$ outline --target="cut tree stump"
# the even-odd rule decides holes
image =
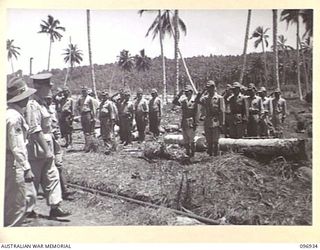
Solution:
[[[291,138],[289,139],[281,139],[277,138],[273,139],[242,139],[220,138],[219,141],[219,147],[221,151],[232,152],[236,152],[243,153],[249,156],[256,158],[271,158],[279,156],[283,156],[287,159],[294,159],[299,160],[304,159],[308,159],[306,149],[306,141],[302,139]],[[176,144],[183,145],[183,139],[182,135],[166,135],[164,138],[164,142],[167,144]],[[204,136],[195,136],[196,146],[196,150],[201,151],[205,150],[206,146],[206,142]]]

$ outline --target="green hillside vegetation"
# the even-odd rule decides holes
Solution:
[[[111,64],[99,65],[95,64],[96,82],[98,91],[105,89],[109,90],[113,93],[121,88],[128,88],[134,92],[139,86],[147,93],[153,88],[157,88],[161,93],[162,89],[162,78],[161,57],[152,58],[150,70],[139,72],[134,69],[130,72],[123,72],[116,62]],[[217,85],[220,92],[228,84],[239,80],[242,64],[242,56],[222,56],[201,56],[186,58],[186,62],[197,89],[202,89],[208,79],[213,79]],[[267,52],[267,62],[269,75],[268,77],[269,81],[265,82],[264,69],[261,53],[254,53],[248,54],[248,65],[244,77],[244,85],[248,85],[251,81],[258,86],[265,86],[271,90],[276,87],[272,76],[272,52]],[[295,55],[295,51],[289,51],[285,59],[285,67],[283,65],[283,56],[280,52],[280,68],[279,66],[281,89],[284,91],[290,91],[294,96],[297,92],[297,79]],[[70,73],[70,78],[67,84],[71,89],[73,94],[80,94],[81,85],[91,87],[90,70],[90,66],[77,66],[72,69]],[[172,94],[174,90],[174,59],[166,59],[168,89],[168,93]],[[55,88],[63,86],[67,69],[51,69],[53,76],[52,80],[55,84]],[[180,68],[180,88],[189,83],[186,73],[181,63]],[[308,62],[309,76],[312,77],[311,52],[306,52],[306,61]],[[305,87],[304,76],[304,71],[301,70],[301,82]],[[285,76],[282,74],[285,68]],[[29,76],[24,76],[27,80]]]

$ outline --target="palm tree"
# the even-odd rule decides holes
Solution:
[[[268,79],[267,65],[267,61],[265,49],[265,46],[268,47],[268,41],[269,35],[265,34],[268,32],[269,28],[264,29],[263,26],[258,26],[255,30],[250,38],[250,39],[255,38],[256,38],[254,45],[255,49],[256,48],[261,44],[262,50],[264,57],[264,62],[265,78],[266,83]]]
[[[309,37],[313,37],[313,10],[311,9],[300,10],[300,14],[302,18],[303,23],[305,24],[305,28],[306,30],[304,34],[303,33],[303,38],[307,36]]]
[[[293,50],[294,48],[289,45],[286,44],[287,40],[283,35],[279,35],[278,38],[277,42],[278,52],[282,54],[282,79],[281,83],[284,84],[285,84],[286,80],[286,66],[287,68],[286,61],[286,57],[289,57],[289,53],[288,52],[289,50]]]
[[[120,50],[120,55],[118,57],[118,65],[121,69],[123,72],[123,84],[125,87],[125,74],[126,72],[130,72],[134,67],[134,57],[131,56],[128,50],[122,50],[121,52]]]
[[[140,52],[140,55],[136,55],[134,59],[135,61],[135,66],[138,71],[142,71],[145,72],[145,71],[150,69],[151,63],[151,58],[145,55],[145,51],[143,48]]]
[[[70,80],[71,78],[71,73],[74,66],[74,64],[80,64],[83,59],[82,56],[83,54],[81,50],[79,49],[78,48],[76,44],[75,45],[70,42],[70,43],[67,49],[65,49],[65,53],[62,54],[65,56],[64,59],[65,63],[70,63],[71,72],[70,73]],[[68,67],[65,80],[65,84],[64,84],[65,86],[69,75],[69,69]]]
[[[88,9],[86,10],[87,18],[87,28],[88,46],[89,60],[91,72],[92,86],[93,92],[96,97],[96,84],[95,75],[94,66],[92,62],[92,56],[91,43],[90,26],[90,10]]]
[[[60,21],[56,19],[56,20],[50,15],[48,15],[48,17],[47,21],[43,20],[41,20],[42,22],[40,25],[41,30],[37,33],[45,33],[49,35],[49,48],[48,65],[47,69],[49,72],[50,66],[51,48],[53,42],[58,39],[60,41],[63,36],[58,32],[61,31],[65,31],[65,28],[61,26],[58,25],[60,25]]]
[[[246,30],[244,43],[243,56],[243,62],[242,69],[239,82],[242,84],[243,80],[244,73],[246,68],[247,54],[246,56],[247,51],[247,47],[249,35],[250,25],[251,15],[251,11],[249,8],[247,18]]]
[[[300,66],[299,68],[300,60],[300,54],[299,49],[300,39],[299,34],[300,30],[299,21],[300,10],[296,9],[291,9],[289,10],[283,10],[281,13],[281,21],[286,21],[287,23],[287,29],[290,23],[291,24],[296,24],[296,51],[297,71],[297,79],[298,83],[299,95],[301,101],[303,100],[303,96],[302,92],[300,76]]]
[[[276,9],[274,9],[272,10],[273,16],[273,60],[274,64],[273,71],[273,77],[275,81],[277,88],[281,89],[280,88],[279,73],[278,50],[277,41],[278,23],[278,14]]]
[[[69,61],[71,69],[73,69],[75,63],[76,64],[80,64],[83,59],[82,57],[83,55],[82,50],[78,49],[77,45],[71,43],[66,50],[65,48],[65,53],[62,54],[65,55],[64,59],[65,63],[68,63]]]
[[[300,42],[301,56],[302,54],[304,73],[306,81],[306,90],[307,94],[310,90],[309,82],[310,84],[311,82],[311,78],[310,80],[311,74],[309,74],[308,65],[310,69],[310,67],[312,60],[311,61],[312,51],[312,40],[310,36],[307,38],[302,42]],[[306,55],[308,55],[309,53],[308,60],[308,62],[306,59]]]
[[[186,27],[185,23],[179,17],[179,12],[178,10],[174,10],[173,22],[174,38],[174,44],[175,72],[175,88],[174,95],[176,95],[179,91],[179,56],[178,58],[179,52],[179,46],[180,32],[179,28],[186,35],[187,30]],[[170,14],[170,12],[166,12],[169,14]],[[171,26],[170,29],[172,30]]]
[[[167,102],[167,89],[166,76],[166,72],[165,59],[163,49],[163,42],[164,36],[167,32],[168,33],[170,34],[170,30],[169,32],[164,29],[164,27],[168,27],[167,26],[168,21],[170,24],[170,20],[166,19],[165,11],[163,15],[161,10],[156,10],[157,14],[156,18],[155,19],[149,28],[146,34],[147,37],[152,31],[153,35],[152,39],[155,39],[156,36],[159,35],[160,46],[162,62],[162,69],[163,75],[162,73],[163,79],[163,93],[162,100],[163,98],[163,103]],[[154,10],[140,10],[137,12],[141,15],[140,16],[145,12],[150,12]]]
[[[10,60],[12,71],[13,74],[14,72],[14,70],[12,58],[15,57],[16,60],[20,54],[21,53],[17,50],[21,50],[21,48],[13,45],[14,40],[12,39],[7,39],[7,58],[9,62]]]

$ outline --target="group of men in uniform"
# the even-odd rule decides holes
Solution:
[[[62,152],[58,140],[59,135],[58,126],[58,120],[52,105],[53,96],[51,90],[53,84],[51,82],[51,74],[46,73],[32,76],[33,88],[29,88],[26,83],[22,78],[16,77],[10,79],[7,85],[6,138],[6,168],[5,193],[4,226],[16,226],[20,224],[26,216],[33,217],[37,216],[33,209],[35,205],[39,189],[41,187],[45,198],[50,209],[49,216],[52,218],[69,216],[71,213],[61,208],[61,201],[74,193],[67,190],[63,171]]]
[[[216,91],[216,86],[214,81],[210,80],[203,91],[194,96],[192,87],[188,86],[177,95],[173,100],[173,104],[181,106],[182,112],[182,118],[181,125],[184,143],[187,155],[194,156],[195,150],[195,136],[200,116],[204,121],[204,132],[207,144],[207,152],[210,156],[214,155],[218,155],[218,143],[221,132],[227,137],[238,139],[246,137],[251,139],[256,137],[263,138],[271,136],[278,137],[282,136],[282,124],[285,119],[287,111],[286,102],[281,96],[280,90],[276,89],[273,93],[274,97],[268,97],[265,87],[261,87],[258,92],[254,84],[250,83],[247,88],[237,82],[228,85],[223,95],[219,95]]]
[[[121,90],[117,93],[111,96],[107,91],[102,91],[99,95],[99,100],[94,97],[89,95],[87,87],[83,87],[81,96],[79,98],[76,103],[76,109],[79,113],[83,132],[85,139],[85,152],[90,152],[90,144],[95,134],[95,120],[99,118],[100,124],[100,133],[105,145],[105,153],[109,153],[116,149],[115,136],[115,125],[118,125],[119,129],[119,133],[120,143],[125,146],[131,143],[133,136],[132,134],[134,123],[138,132],[138,141],[142,143],[145,139],[145,135],[147,126],[149,123],[149,129],[155,137],[159,136],[160,132],[159,128],[161,119],[162,105],[156,89],[152,89],[151,94],[151,99],[149,100],[143,97],[143,91],[140,87],[137,91],[136,96],[132,101],[130,99],[131,95],[128,90]],[[97,105],[93,104],[98,101]]]
[[[110,97],[108,92],[104,91],[100,94],[100,103],[84,86],[81,91],[81,95],[74,105],[68,88],[60,89],[56,95],[52,95],[51,74],[45,73],[31,76],[34,88],[29,88],[22,78],[14,77],[7,84],[7,98],[6,127],[7,131],[6,156],[5,207],[4,226],[12,226],[19,225],[25,216],[37,216],[33,210],[40,185],[50,208],[50,217],[63,217],[71,214],[60,207],[61,202],[73,194],[67,190],[63,169],[62,152],[59,142],[60,130],[67,148],[72,144],[72,125],[75,110],[79,113],[82,128],[85,138],[85,151],[88,151],[89,143],[95,135],[95,126],[96,118],[100,119],[101,135],[107,149],[111,150],[115,148],[114,125],[118,124],[121,143],[128,145],[132,141],[133,119],[136,123],[138,134],[138,141],[143,143],[148,122],[150,131],[156,139],[160,133],[159,129],[162,113],[162,104],[156,89],[152,89],[150,101],[144,98],[142,88],[138,89],[136,97],[131,101],[129,91],[121,91]],[[210,156],[218,154],[218,141],[221,133],[231,138],[281,136],[282,132],[281,124],[286,118],[286,102],[281,96],[280,90],[275,90],[272,97],[268,97],[266,89],[262,86],[258,92],[254,84],[249,84],[246,89],[238,82],[228,85],[222,96],[217,93],[214,81],[210,80],[203,91],[194,96],[192,87],[188,86],[174,98],[173,104],[181,106],[182,112],[181,126],[186,152],[190,157],[194,156],[195,150],[195,137],[201,114],[207,146],[207,152]]]

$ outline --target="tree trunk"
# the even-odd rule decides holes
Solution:
[[[246,29],[244,44],[243,57],[243,62],[242,69],[239,82],[242,84],[245,70],[246,68],[247,54],[246,56],[247,51],[247,47],[249,35],[250,25],[251,14],[251,10],[248,10],[247,22]]]
[[[301,42],[300,40],[299,43],[301,50],[302,57],[303,63],[304,72],[305,80],[306,89],[306,93],[308,93],[310,89],[309,86],[309,79],[308,74],[307,65],[304,53]]]
[[[178,56],[179,44],[179,38],[180,34],[179,33],[178,22],[179,18],[178,14],[178,10],[175,10],[174,13],[174,49],[175,67],[175,81],[174,96],[176,96],[179,92],[179,60]]]
[[[269,157],[274,158],[272,157],[282,156],[286,158],[305,159],[306,157],[305,144],[305,140],[295,139],[297,138],[287,139],[239,139],[223,138],[219,138],[219,149],[222,151],[233,151],[242,152],[257,157]]]
[[[166,104],[168,102],[167,95],[167,89],[166,76],[166,72],[165,59],[163,49],[163,36],[162,32],[159,32],[160,47],[161,51],[162,66],[163,74],[163,94],[162,98],[163,104]],[[161,10],[158,11],[158,15],[159,21],[161,18]],[[160,21],[159,26],[161,27],[158,29],[162,30],[162,25]]]
[[[264,59],[264,63],[265,79],[265,84],[268,83],[268,78],[267,63],[267,57],[264,46],[264,42],[262,38],[262,44],[261,42],[262,46],[262,50]]]
[[[257,158],[262,157],[273,158],[278,156],[282,156],[286,158],[302,159],[306,159],[306,141],[304,140],[294,138],[290,139],[242,139],[220,138],[219,141],[219,151],[226,151],[244,153],[253,156]],[[169,144],[176,144],[183,145],[183,135],[176,135],[168,134],[164,136],[164,143]],[[202,136],[195,136],[196,150],[199,151],[204,151],[206,147],[206,139]]]
[[[50,37],[49,41],[50,39],[49,48],[48,63],[47,69],[49,72],[50,68],[50,64],[51,52],[52,41]]]
[[[96,93],[96,86],[95,77],[94,66],[92,62],[92,54],[91,47],[90,30],[90,10],[88,9],[86,10],[87,14],[87,28],[88,44],[89,60],[91,71],[92,87],[94,95],[97,96]]]
[[[14,73],[13,61],[11,57],[10,61],[11,63],[12,73]]]
[[[279,73],[278,50],[277,41],[278,25],[277,21],[278,17],[277,10],[275,9],[272,10],[273,14],[273,52],[274,70],[273,74],[277,88],[281,89],[280,88]]]
[[[283,56],[282,54],[283,62],[283,71],[282,80],[282,84],[284,84],[285,86],[286,82],[286,57],[285,59],[286,55],[286,53],[287,52],[283,51]]]
[[[296,53],[297,69],[297,77],[299,93],[299,97],[301,101],[303,100],[303,96],[302,91],[300,77],[300,60],[299,43],[300,39],[299,38],[299,18],[297,18],[297,25],[296,42]]]

